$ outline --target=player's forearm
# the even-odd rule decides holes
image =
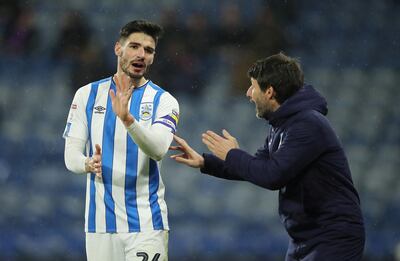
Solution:
[[[143,127],[135,120],[127,129],[130,136],[145,154],[146,154],[151,158],[157,161],[161,160],[165,154],[166,154],[171,143],[173,138],[173,134],[161,127],[154,126],[149,129]]]
[[[88,159],[87,158],[83,153],[83,152],[85,148],[85,142],[81,140],[74,138],[66,138],[65,143],[64,159],[67,169],[77,174],[85,174],[87,173],[85,169],[86,167],[84,162]]]

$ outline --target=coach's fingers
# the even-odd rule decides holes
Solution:
[[[239,148],[239,144],[236,138],[229,133],[226,129],[222,129],[224,130],[222,132],[224,137],[229,140],[233,142],[236,148]]]
[[[207,135],[213,139],[213,140],[218,141],[222,140],[224,138],[222,137],[216,133],[210,130],[207,130],[206,132],[206,136]]]
[[[190,146],[184,139],[179,137],[180,136],[174,135],[174,139],[180,146],[179,145],[180,150],[185,151],[191,152],[194,151]]]
[[[207,133],[203,133],[202,136],[202,141],[206,146],[207,144],[207,147],[211,146],[213,147],[219,142],[216,140],[211,136]]]
[[[183,151],[183,147],[181,146],[171,146],[170,145],[169,150],[176,150]]]
[[[170,158],[175,159],[180,157],[185,158],[187,158],[187,154],[186,153],[183,153],[179,154],[175,154],[170,156]]]
[[[226,139],[233,140],[237,140],[225,129],[222,130],[223,137],[225,137]]]
[[[208,139],[204,138],[202,138],[203,145],[204,143],[210,151],[213,152],[214,152],[215,148],[216,147],[214,143],[210,142]]]
[[[182,138],[177,135],[174,135],[173,137],[176,142],[180,145],[182,146],[187,145],[187,142]]]
[[[191,166],[193,165],[193,160],[191,159],[185,158],[184,156],[180,156],[178,157],[172,158],[179,163],[182,163],[186,165]]]

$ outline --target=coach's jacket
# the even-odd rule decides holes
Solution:
[[[267,119],[272,127],[263,147],[253,156],[240,149],[230,149],[225,162],[210,154],[204,154],[205,166],[200,171],[214,176],[227,179],[248,181],[262,187],[272,190],[279,190],[279,213],[282,221],[291,239],[287,253],[286,260],[361,260],[365,237],[363,221],[358,194],[353,184],[349,167],[344,151],[333,129],[325,116],[328,110],[326,100],[311,86],[305,86],[288,99],[274,112]]]

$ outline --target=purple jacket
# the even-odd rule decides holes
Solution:
[[[281,220],[291,238],[286,260],[361,260],[365,237],[363,221],[358,194],[353,184],[347,159],[339,140],[329,122],[325,116],[328,110],[326,100],[311,86],[305,86],[282,104],[277,111],[271,114],[268,120],[272,127],[263,147],[253,156],[240,149],[233,149],[229,151],[225,162],[210,154],[204,154],[205,166],[201,171],[210,175],[231,180],[245,180],[270,190],[279,190],[279,212]]]

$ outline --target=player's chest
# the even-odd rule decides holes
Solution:
[[[118,134],[127,133],[121,121],[115,113],[112,107],[112,103],[108,91],[100,93],[97,96],[92,108],[90,108],[89,113],[92,119],[91,122],[91,133],[94,134],[106,133],[109,135],[115,135],[118,139]],[[154,95],[143,90],[140,92],[133,92],[131,99],[129,101],[128,106],[129,112],[134,116],[135,120],[145,127],[150,128],[157,108]]]

